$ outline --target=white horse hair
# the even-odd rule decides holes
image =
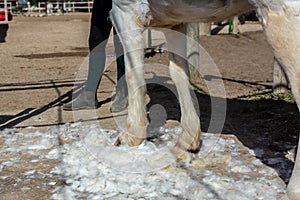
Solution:
[[[121,39],[126,53],[125,57],[126,65],[126,78],[128,86],[129,102],[128,110],[127,127],[126,132],[119,138],[119,142],[124,141],[131,146],[138,145],[146,138],[146,128],[148,124],[146,116],[146,108],[144,98],[146,89],[143,74],[144,45],[142,34],[143,29],[148,26],[157,27],[164,27],[184,33],[185,33],[184,23],[195,22],[200,22],[221,21],[248,11],[254,8],[263,27],[266,36],[272,48],[276,58],[285,71],[289,79],[291,85],[292,91],[299,109],[300,107],[300,0],[181,0],[113,0],[113,7],[111,13],[111,17],[118,33],[121,33]],[[187,66],[185,61],[177,55],[170,53],[170,74],[177,88],[182,112],[181,123],[184,130],[178,141],[177,146],[186,150],[195,150],[199,148],[201,131],[199,118],[193,105],[191,95],[189,90],[188,71]],[[292,176],[288,185],[286,199],[295,200],[300,200],[300,145],[298,145],[298,151]],[[185,41],[174,40],[174,36],[172,31],[166,31],[165,33],[169,48],[182,47],[182,52],[186,52]]]

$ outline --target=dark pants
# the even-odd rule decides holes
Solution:
[[[0,24],[0,43],[6,42],[5,41],[5,39],[7,35],[7,33],[9,26],[8,24]]]
[[[86,90],[91,91],[96,91],[100,82],[105,66],[106,57],[105,48],[112,28],[112,24],[109,18],[109,12],[112,7],[112,0],[95,0],[93,6],[89,39],[89,47],[90,51],[89,62],[89,66],[88,77],[86,83]],[[116,51],[117,61],[117,69],[118,85],[126,85],[124,76],[125,72],[125,68],[123,52],[123,48],[120,41],[118,37],[114,36],[114,43]]]

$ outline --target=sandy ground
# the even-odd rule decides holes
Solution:
[[[5,43],[0,44],[2,49],[1,58],[2,67],[1,80],[1,111],[3,124],[7,127],[19,127],[31,125],[44,126],[69,122],[73,119],[72,112],[62,112],[60,108],[61,104],[70,100],[70,93],[73,86],[74,79],[78,78],[80,84],[84,79],[78,74],[88,65],[85,61],[88,51],[87,42],[89,27],[89,14],[71,14],[64,16],[53,16],[45,18],[27,17],[15,17],[16,23],[11,23]],[[201,42],[208,54],[212,56],[224,79],[228,79],[227,90],[227,96],[231,98],[248,94],[253,84],[253,90],[260,85],[266,88],[272,84],[272,65],[273,61],[272,54],[261,32],[257,31],[238,36],[224,35],[219,35],[212,37],[203,37]],[[97,111],[100,117],[107,118],[111,115],[108,111],[110,99],[114,91],[115,77],[115,63],[110,59],[98,93],[99,100],[102,105]],[[151,57],[146,61],[167,64],[166,54],[159,54],[155,57]],[[259,30],[261,25],[253,24],[246,28],[250,29]],[[108,48],[109,56],[113,55],[113,47],[110,41]],[[159,44],[161,40],[153,38],[154,45]]]
[[[102,106],[92,113],[84,111],[76,112],[70,112],[62,111],[61,105],[72,100],[72,90],[76,76],[79,81],[75,87],[84,82],[81,71],[86,64],[86,57],[88,53],[87,41],[89,28],[90,14],[70,14],[63,16],[39,17],[14,17],[16,22],[9,25],[8,35],[5,43],[0,43],[1,51],[0,57],[1,63],[0,86],[0,130],[24,131],[28,125],[42,131],[59,125],[76,121],[87,123],[97,124],[104,128],[115,129],[118,123],[123,123],[126,111],[113,116],[109,111],[110,99],[114,93],[115,79],[115,65],[113,61],[111,41],[108,46],[109,58],[109,64],[102,79],[97,95]],[[287,183],[293,166],[292,157],[286,158],[288,154],[294,152],[299,126],[299,119],[296,105],[275,97],[268,98],[271,92],[273,65],[273,56],[259,25],[255,23],[249,23],[240,27],[241,35],[227,35],[225,29],[217,35],[201,37],[201,44],[213,59],[221,73],[222,77],[214,77],[223,80],[227,96],[227,107],[225,124],[221,133],[232,135],[238,138],[242,144],[255,151],[258,147],[266,152],[262,155],[256,155],[263,163],[275,169],[283,181]],[[180,120],[180,112],[178,102],[170,90],[157,84],[149,84],[149,94],[150,100],[149,105],[161,104],[166,110],[169,123]],[[197,84],[196,95],[200,107],[202,128],[206,132],[209,126],[211,105],[209,96],[204,92],[203,80],[192,80]],[[5,199],[12,199],[24,193],[11,188],[13,184],[22,171],[17,172],[9,168],[0,172],[0,174],[12,176],[10,180],[5,180],[1,193],[5,194]],[[167,64],[167,54],[154,54],[145,59],[147,63]],[[279,157],[284,160],[284,169],[276,163],[267,162],[268,158]],[[37,199],[39,190],[27,191],[28,199]],[[54,164],[49,162],[45,170],[49,170]],[[154,43],[160,44],[161,40],[154,38]],[[49,192],[41,199],[49,199]],[[38,184],[38,180],[30,185]]]

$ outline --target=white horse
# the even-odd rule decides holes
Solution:
[[[122,41],[126,54],[125,58],[126,62],[126,78],[128,86],[129,102],[128,108],[127,129],[125,133],[119,138],[119,142],[124,141],[131,146],[138,145],[146,138],[146,128],[148,124],[146,116],[146,108],[144,98],[146,88],[143,73],[144,44],[142,34],[143,29],[148,26],[157,27],[163,27],[178,31],[185,33],[185,29],[182,23],[195,22],[200,22],[221,21],[248,11],[254,7],[263,26],[264,31],[273,50],[276,58],[283,67],[289,79],[295,99],[300,109],[300,0],[181,0],[113,0],[113,6],[111,15],[114,25],[118,32],[122,34]],[[177,88],[182,112],[181,123],[184,130],[178,141],[177,146],[186,150],[195,150],[199,148],[201,131],[199,118],[193,105],[191,95],[189,89],[188,73],[186,62],[176,54],[170,53],[170,59],[169,68],[171,76]],[[300,145],[298,145],[298,152],[292,176],[288,185],[286,198],[292,200],[300,200]],[[166,31],[165,34],[168,44],[168,48],[173,48],[182,49],[183,54],[186,50],[185,40],[174,40],[174,35],[172,31]]]

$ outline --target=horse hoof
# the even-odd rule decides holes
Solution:
[[[114,143],[113,145],[116,146],[118,146],[124,142],[125,143],[130,146],[137,146],[141,144],[145,139],[146,138],[139,138],[130,134],[124,133],[125,134],[120,135]]]
[[[176,147],[177,147],[184,150],[192,153],[196,153],[200,150],[200,146],[201,142],[200,137],[201,132],[199,131],[197,135],[196,133],[196,137],[192,137],[188,134],[182,134],[179,138],[177,142]]]
[[[200,144],[199,143],[195,143],[189,144],[181,140],[179,140],[175,146],[176,147],[181,149],[192,153],[196,153],[199,152],[200,148]]]

